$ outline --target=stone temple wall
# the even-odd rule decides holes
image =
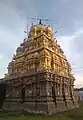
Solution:
[[[10,80],[8,80],[8,84],[6,94],[6,98],[3,107],[3,109],[12,110],[10,111],[16,110],[18,111],[23,110],[32,113],[52,114],[53,114],[57,112],[66,110],[72,108],[76,107],[77,105],[76,96],[75,98],[73,87],[73,83],[70,82],[73,81],[69,78],[66,78],[62,76],[60,76],[50,72],[41,72],[43,73],[34,74],[26,76],[22,78],[18,78]]]

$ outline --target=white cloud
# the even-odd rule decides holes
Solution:
[[[83,33],[83,28],[81,28],[79,29],[70,36],[58,36],[57,39],[59,42],[59,43],[64,51],[64,53],[66,56],[72,67],[72,70],[76,79],[75,84],[76,87],[82,87],[83,85],[83,69],[82,71],[79,67],[78,69],[79,63],[80,62],[82,61],[79,59],[79,58],[81,54],[78,54],[75,50],[74,51],[75,47],[74,45],[76,44],[71,44],[76,41],[77,37],[81,36]],[[79,41],[80,43],[80,40]]]
[[[0,58],[0,78],[2,78],[3,77],[6,70],[6,67],[8,63],[8,59],[3,55],[1,53]]]
[[[0,55],[0,60],[2,60],[4,56],[5,55]]]
[[[75,83],[75,87],[79,87],[77,88],[83,87],[83,75],[77,75],[75,76],[76,80]]]

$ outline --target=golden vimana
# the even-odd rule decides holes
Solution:
[[[5,74],[4,80],[5,78],[7,85],[6,94],[6,98],[4,102],[3,109],[5,109],[11,111],[24,111],[32,113],[47,114],[52,115],[50,114],[54,114],[57,112],[66,110],[77,107],[78,106],[76,96],[74,92],[74,83],[75,79],[72,74],[71,69],[71,67],[65,56],[63,51],[57,41],[54,37],[53,31],[50,25],[44,25],[40,23],[36,25],[32,25],[29,32],[27,36],[20,45],[17,49],[12,61],[9,63],[8,68],[8,74]]]
[[[17,49],[12,61],[9,63],[8,68],[8,74],[5,74],[5,79],[11,79],[19,76],[26,76],[26,74],[34,72],[49,71],[51,71],[62,76],[68,77],[72,76],[71,67],[65,56],[63,51],[57,41],[54,37],[53,31],[50,25],[47,26],[42,24],[37,24],[39,25],[32,25],[30,29],[29,34],[23,41]]]

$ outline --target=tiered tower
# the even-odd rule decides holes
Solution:
[[[63,51],[57,42],[58,41],[54,38],[53,33],[51,26],[49,26],[41,24],[41,20],[38,25],[32,25],[27,39],[26,37],[24,40],[17,49],[12,61],[9,63],[8,68],[8,75],[7,73],[4,79],[6,79],[8,84],[6,94],[6,99],[4,103],[4,108],[11,110],[23,110],[33,113],[31,112],[46,114],[52,114],[57,112],[58,111],[62,111],[69,108],[75,107],[77,104],[74,93],[74,80],[75,80],[71,72],[71,67],[65,56]]]

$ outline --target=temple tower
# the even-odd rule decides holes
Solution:
[[[52,114],[61,111],[72,108],[77,106],[76,98],[74,92],[74,82],[75,78],[73,76],[71,71],[71,67],[65,56],[63,51],[55,38],[54,38],[52,29],[50,25],[43,25],[40,20],[39,24],[37,25],[33,25],[31,26],[30,31],[28,37],[24,39],[24,40],[17,49],[12,61],[9,63],[8,68],[8,74],[3,78],[7,80],[8,86],[7,85],[6,99],[3,107],[9,110],[24,110],[33,113]]]

